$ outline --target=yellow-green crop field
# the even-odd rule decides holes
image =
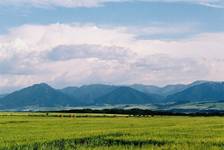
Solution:
[[[32,149],[37,150],[41,149],[46,150],[50,149],[55,150],[71,149],[78,150],[136,150],[143,149],[147,150],[154,149],[201,150],[212,149],[224,149],[224,117],[178,117],[171,116],[137,117],[121,115],[113,115],[67,114],[48,114],[34,113],[30,114],[26,113],[0,113],[0,149],[17,149],[15,150],[23,149],[27,150]]]

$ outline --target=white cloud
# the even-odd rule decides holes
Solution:
[[[201,5],[204,5],[209,7],[220,8],[224,8],[224,1],[222,0],[200,0],[197,2]]]
[[[136,31],[132,31],[132,28],[122,27],[101,27],[93,25],[63,24],[51,24],[49,25],[26,25],[12,29],[6,34],[0,36],[0,89],[12,87],[22,87],[39,82],[48,82],[56,86],[96,83],[131,84],[132,83],[157,84],[164,84],[176,82],[190,82],[198,79],[219,80],[223,80],[222,74],[224,73],[223,48],[224,38],[224,33],[203,33],[190,38],[169,41],[163,40],[159,40],[139,39]]]
[[[8,5],[21,6],[25,6],[42,7],[65,7],[69,8],[80,7],[95,7],[103,5],[104,3],[111,2],[119,2],[123,0],[7,0],[7,2],[3,0],[1,0],[0,3],[2,5]]]
[[[142,0],[140,1],[153,2],[161,2],[170,3],[170,2],[172,3],[177,2],[181,2],[195,4],[202,5],[210,7],[219,8],[224,8],[224,1],[222,0]],[[137,1],[139,0],[135,0]]]
[[[172,2],[180,2],[196,4],[208,6],[209,7],[224,8],[224,1],[222,0],[10,0],[4,1],[6,0],[0,0],[0,4],[2,5],[6,5],[25,6],[44,7],[65,7],[69,8],[82,7],[96,7],[104,5],[105,3],[112,2],[132,2],[136,1],[153,2],[167,2],[165,3]]]
[[[126,49],[122,47],[115,47],[117,46],[109,47],[97,45],[61,45],[59,46],[54,48],[48,53],[47,57],[51,60],[57,61],[60,60],[80,59],[91,58],[95,58],[105,60],[123,60],[130,57],[132,55],[134,55]]]

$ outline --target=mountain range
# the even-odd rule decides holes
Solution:
[[[207,102],[212,103],[224,103],[224,82],[201,81],[197,81],[190,84],[184,84],[168,85],[163,87],[159,87],[150,85],[145,85],[137,84],[126,86],[120,86],[99,84],[87,85],[79,87],[68,87],[61,89],[56,89],[52,87],[45,83],[36,84],[14,92],[9,94],[0,96],[0,110],[9,109],[16,109],[29,107],[33,106],[38,107],[82,107],[87,106],[124,105],[148,105],[148,104],[157,106],[158,108],[170,105],[177,105],[191,103]]]

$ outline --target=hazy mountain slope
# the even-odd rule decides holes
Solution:
[[[161,88],[156,86],[150,85],[137,84],[133,84],[133,85],[128,86],[136,90],[140,91],[144,93],[153,94],[160,94],[161,92]]]
[[[27,106],[36,105],[43,107],[59,106],[74,105],[79,104],[79,102],[59,91],[54,89],[48,85],[43,83],[41,84],[37,84],[12,93],[1,99],[0,100],[0,104],[2,108],[14,108]]]
[[[198,84],[184,90],[184,91],[171,95],[170,95],[166,98],[168,102],[169,101],[173,101],[177,103],[189,102],[193,102],[210,101],[215,101],[213,102],[220,101],[224,101],[224,82],[206,82],[204,83]]]
[[[149,85],[133,84],[135,85],[131,85],[130,87],[139,91],[149,94],[156,94],[160,95],[165,96],[179,92],[183,90],[189,86],[182,84],[172,85],[168,85],[164,87],[160,87]]]
[[[135,84],[130,86],[130,87],[142,92],[150,94],[156,94],[160,95],[165,96],[171,95],[182,91],[190,87],[204,83],[209,82],[210,81],[196,81],[190,84],[173,84],[167,85],[163,87],[158,87],[153,85],[149,85]]]
[[[75,94],[79,88],[80,87],[65,87],[67,88],[60,89],[60,91],[67,95],[75,96]]]
[[[144,104],[153,103],[160,100],[160,96],[156,95],[148,95],[142,92],[136,90],[129,87],[120,87],[107,94],[106,95],[99,98],[94,101],[98,104]]]
[[[5,97],[7,94],[1,94],[0,97],[1,98]]]
[[[169,95],[182,91],[188,87],[188,85],[180,84],[177,84],[173,85],[168,85],[164,87],[162,87],[161,92],[161,94],[165,96]]]
[[[92,85],[88,85],[82,86],[79,88],[75,87],[73,89],[72,87],[63,89],[61,90],[62,92],[79,100],[86,104],[94,104],[95,99],[96,99],[109,93],[119,87],[108,85],[98,84],[94,84]]]

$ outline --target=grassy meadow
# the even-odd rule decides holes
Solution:
[[[159,116],[149,117],[151,116],[137,117],[122,115],[113,115],[81,114],[63,114],[51,113],[47,115],[43,113],[0,113],[0,149],[14,149],[18,150],[41,149],[64,150],[62,149],[93,150],[121,150],[126,149],[130,150],[149,149],[176,149],[187,150],[224,149],[224,117],[189,117]]]

